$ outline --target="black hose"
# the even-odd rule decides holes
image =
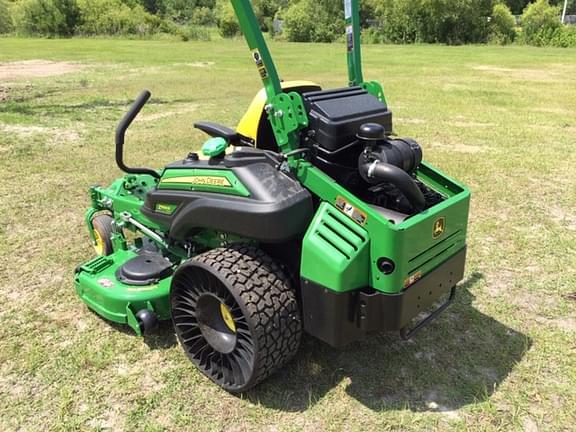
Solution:
[[[414,213],[418,213],[424,209],[425,203],[425,199],[423,194],[416,184],[413,178],[405,171],[395,166],[378,161],[374,161],[360,165],[359,170],[362,177],[369,183],[374,184],[388,182],[396,186],[407,199],[411,205]]]
[[[137,98],[128,111],[117,126],[115,138],[116,148],[116,162],[119,168],[126,173],[135,174],[148,174],[158,179],[161,178],[157,171],[147,168],[131,168],[125,165],[123,158],[123,150],[126,131],[151,96],[151,94],[148,90],[144,90]]]

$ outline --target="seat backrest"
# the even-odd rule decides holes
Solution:
[[[276,140],[264,109],[266,101],[266,95],[263,88],[257,93],[248,109],[236,128],[237,133],[247,141],[252,142],[255,147],[265,150],[269,150],[277,152],[279,151]],[[320,91],[321,87],[313,82],[305,81],[289,81],[281,83],[283,91],[288,92],[296,92],[302,94],[307,92]]]

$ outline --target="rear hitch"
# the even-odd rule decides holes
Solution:
[[[432,312],[425,318],[418,322],[415,326],[411,328],[408,324],[400,330],[400,335],[403,340],[408,340],[412,337],[433,320],[449,306],[453,301],[455,297],[456,291],[456,286],[452,287],[449,295],[446,301],[436,309]]]

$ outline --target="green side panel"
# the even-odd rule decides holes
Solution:
[[[347,291],[369,285],[369,247],[368,232],[330,204],[324,202],[319,207],[314,218],[305,235],[303,243],[301,273],[302,277],[337,291]]]
[[[339,212],[350,221],[367,232],[369,267],[365,268],[361,266],[356,267],[356,272],[364,272],[353,276],[336,284],[334,273],[340,271],[328,258],[322,256],[325,245],[315,254],[310,250],[321,244],[309,231],[304,239],[302,259],[302,277],[312,277],[315,282],[335,290],[347,290],[357,288],[360,281],[366,281],[365,285],[386,293],[397,293],[429,272],[465,247],[470,194],[467,189],[428,164],[423,163],[417,174],[419,179],[447,198],[444,201],[398,224],[391,223],[373,207],[367,204],[349,192],[324,173],[307,162],[301,162],[298,166],[297,175],[303,185],[320,198],[327,205]],[[395,264],[395,270],[386,276],[377,269],[378,258],[390,258]],[[445,226],[441,234],[434,236],[435,226],[441,218]],[[336,205],[343,200],[351,211],[340,211]]]
[[[466,239],[469,209],[470,193],[465,187],[428,164],[423,163],[417,172],[418,178],[428,186],[445,196],[446,200],[427,210],[415,216],[410,218],[398,225],[403,243],[403,265],[402,270],[407,277],[420,277],[432,270],[448,258],[462,249],[466,244]],[[435,224],[442,218],[444,226],[443,232],[437,236],[434,235]]]
[[[122,264],[138,255],[132,251],[120,250],[106,257],[99,256],[81,265],[75,276],[75,285],[77,293],[86,305],[100,315],[111,321],[130,325],[140,335],[140,331],[133,316],[141,309],[153,310],[160,320],[166,320],[170,318],[169,296],[171,277],[163,279],[156,284],[143,286],[136,286],[126,285],[116,280],[115,273]]]
[[[158,189],[185,190],[220,193],[245,197],[251,196],[249,190],[245,187],[231,170],[184,169],[169,169],[165,170],[158,185]]]

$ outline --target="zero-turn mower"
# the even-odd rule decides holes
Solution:
[[[125,132],[151,95],[144,90],[119,124],[116,133],[116,163],[125,174],[107,187],[93,186],[90,190],[91,205],[85,216],[97,257],[77,267],[74,283],[79,297],[94,311],[108,320],[129,325],[138,335],[153,331],[160,320],[172,320],[178,339],[191,361],[208,377],[227,391],[242,392],[260,382],[296,355],[303,331],[337,348],[360,339],[370,332],[396,330],[407,339],[441,312],[454,298],[456,284],[463,278],[470,191],[422,160],[422,149],[415,140],[392,135],[392,115],[379,82],[362,80],[358,0],[344,0],[349,83],[348,87],[327,90],[307,81],[280,82],[249,0],[231,0],[264,88],[259,92],[235,130],[208,121],[194,124],[210,137],[202,146],[203,157],[194,152],[160,170],[125,166],[123,154]]]

